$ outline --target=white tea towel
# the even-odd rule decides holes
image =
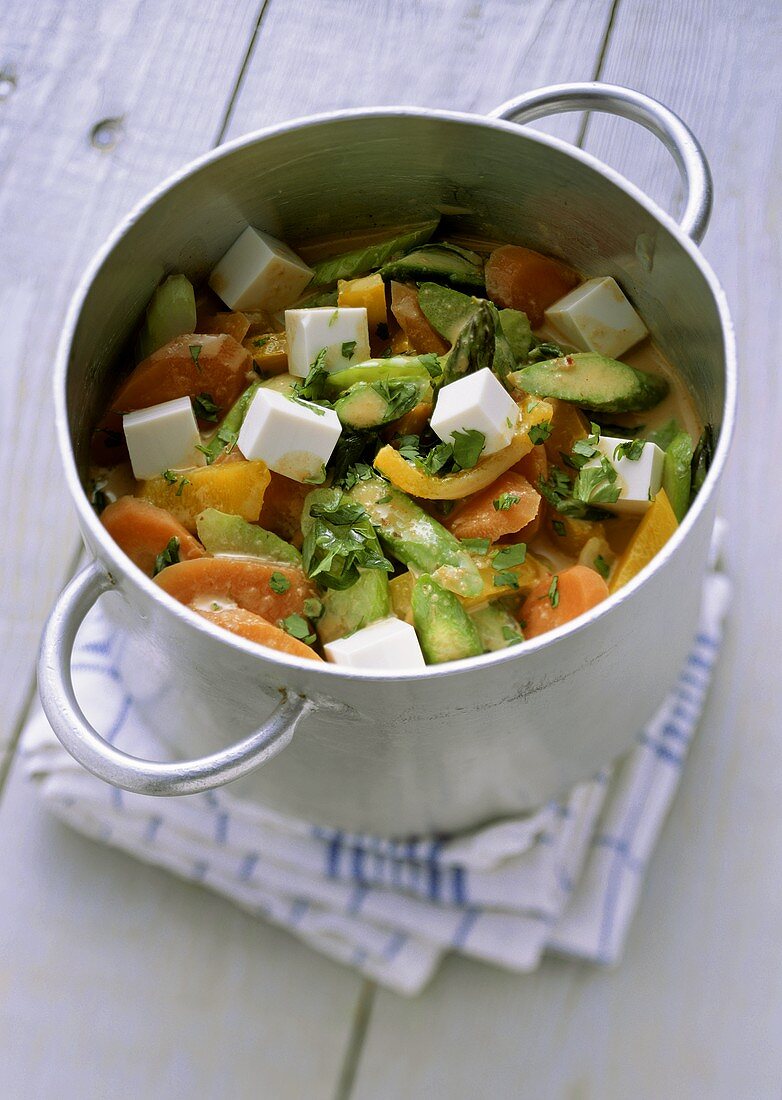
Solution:
[[[218,891],[252,912],[289,929],[308,944],[404,994],[420,992],[449,949],[520,972],[534,970],[546,949],[608,964],[619,959],[649,859],[677,784],[690,740],[700,715],[719,647],[731,587],[724,576],[711,572],[705,580],[700,625],[684,670],[654,719],[639,733],[636,746],[619,766],[575,787],[566,799],[551,803],[534,814],[490,825],[467,835],[394,842],[378,837],[349,835],[288,818],[232,795],[229,788],[175,799],[136,795],[108,786],[82,769],[58,744],[39,708],[33,715],[22,740],[26,766],[48,808],[79,831]],[[97,606],[82,628],[74,655],[73,673],[79,699],[90,720],[113,744],[140,756],[165,760],[166,750],[140,719],[116,658],[122,641]]]

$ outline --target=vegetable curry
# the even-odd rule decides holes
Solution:
[[[516,244],[445,238],[435,221],[383,236],[303,245],[296,250],[249,226],[216,265],[205,285],[194,287],[183,274],[172,274],[155,290],[136,338],[129,369],[93,434],[92,499],[106,529],[126,555],[165,592],[217,626],[279,652],[356,667],[408,670],[516,646],[577,618],[629,582],[652,559],[681,522],[709,467],[711,428],[699,424],[688,392],[653,343],[640,316],[613,277],[584,278],[564,262]]]

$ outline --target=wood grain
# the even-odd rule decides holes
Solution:
[[[365,0],[271,0],[230,121],[228,137],[296,116],[348,107],[404,104],[482,113],[534,86],[558,81],[592,79],[611,11],[611,0],[428,0],[424,3],[390,0],[369,3]],[[543,127],[563,138],[574,138],[580,125],[577,115],[550,120]]]
[[[13,732],[26,695],[43,619],[66,575],[77,544],[75,524],[63,483],[52,424],[51,367],[67,302],[89,258],[116,222],[144,192],[189,158],[210,147],[220,129],[246,47],[258,19],[258,0],[242,0],[229,6],[203,5],[198,20],[189,16],[190,6],[182,1],[159,5],[152,0],[83,4],[50,0],[32,6],[21,2],[5,4],[0,22],[0,68],[14,75],[15,87],[0,103],[0,157],[3,163],[0,196],[0,237],[3,243],[3,277],[0,283],[0,312],[4,325],[3,373],[4,399],[0,404],[0,431],[4,444],[4,476],[0,485],[0,508],[6,527],[2,574],[3,604],[0,613],[0,752]]]
[[[715,175],[715,212],[704,247],[727,291],[736,323],[741,371],[739,431],[721,499],[732,529],[726,556],[736,584],[735,608],[715,685],[674,809],[653,862],[623,964],[613,973],[551,959],[534,975],[517,979],[455,959],[446,966],[427,995],[411,1006],[384,992],[378,995],[353,1097],[446,1096],[459,1100],[481,1094],[519,1097],[638,1098],[777,1097],[782,1067],[779,1035],[782,975],[778,946],[782,915],[782,885],[773,870],[782,855],[782,773],[778,765],[782,710],[776,668],[782,641],[779,588],[780,494],[772,473],[780,468],[782,401],[775,350],[782,343],[779,220],[782,155],[778,112],[780,8],[771,3],[690,5],[673,2],[620,0],[601,77],[657,95],[691,124],[706,148]],[[620,121],[592,116],[585,146],[645,188],[667,208],[675,210],[681,192],[675,170],[655,140]]]

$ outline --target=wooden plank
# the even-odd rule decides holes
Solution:
[[[3,380],[5,398],[0,408],[5,473],[0,490],[0,512],[5,518],[3,605],[0,614],[0,753],[13,732],[30,683],[30,672],[43,620],[63,580],[77,543],[74,517],[63,485],[52,423],[50,372],[64,311],[86,262],[115,223],[148,188],[214,142],[258,16],[259,0],[238,0],[233,5],[201,4],[197,19],[183,0],[158,4],[148,0],[121,0],[96,6],[53,0],[33,5],[17,0],[5,4],[0,29],[0,68],[10,76],[0,107],[0,152],[3,186],[0,196],[0,229],[4,259],[0,309],[4,322]]]
[[[0,869],[5,900],[0,912],[0,1056],[3,1097],[28,1100],[51,1096],[159,1100],[170,1097],[296,1100],[332,1097],[360,983],[354,973],[302,947],[292,937],[203,890],[86,839],[48,817],[20,775],[12,778],[0,808]]]
[[[305,0],[271,0],[229,123],[228,137],[300,115],[355,106],[406,104],[485,113],[509,98],[538,85],[567,80],[591,79],[610,15],[611,0],[525,0],[430,0],[425,4],[395,3],[378,4],[367,0],[325,0],[315,5]],[[572,115],[544,123],[547,132],[574,139],[580,120]]]
[[[778,1094],[782,1055],[776,1039],[782,1025],[782,968],[778,951],[782,887],[772,869],[782,857],[781,780],[776,764],[782,715],[777,668],[782,636],[777,553],[781,532],[776,490],[768,472],[779,468],[782,407],[775,350],[782,342],[782,260],[775,226],[782,152],[777,115],[781,19],[778,4],[685,6],[672,0],[620,0],[602,74],[603,79],[640,88],[667,102],[692,124],[711,158],[716,184],[715,215],[704,247],[731,299],[742,365],[739,435],[721,499],[733,533],[727,556],[736,581],[736,607],[711,699],[672,813],[653,863],[623,964],[613,973],[551,959],[534,975],[518,978],[452,959],[425,995],[411,1005],[383,992],[375,1000],[370,1034],[359,1068],[354,1098],[441,1095],[457,1100],[481,1094],[520,1097],[770,1097]],[[653,139],[622,123],[592,119],[586,145],[673,209],[679,189],[674,171]]]

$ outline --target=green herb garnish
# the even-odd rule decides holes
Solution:
[[[442,372],[442,367],[438,356],[434,353],[426,353],[419,356],[419,362],[423,365],[433,379],[441,376]]]
[[[341,356],[349,361],[353,356],[357,345],[357,341],[346,341],[341,344]]]
[[[305,536],[302,551],[304,566],[308,576],[324,587],[343,590],[353,585],[358,579],[360,569],[378,569],[393,573],[393,566],[382,554],[375,530],[365,509],[360,505],[344,498],[340,489],[333,489],[331,493],[331,504],[312,504],[309,515],[314,521]]]
[[[269,585],[272,591],[278,594],[281,594],[287,591],[290,587],[291,582],[287,576],[275,570],[270,577]]]
[[[218,420],[219,408],[215,403],[212,397],[209,393],[201,393],[197,397],[193,398],[193,402],[195,414],[199,419],[215,422]]]
[[[534,446],[542,443],[549,438],[553,429],[550,421],[534,425],[529,429],[528,436]]]
[[[527,551],[527,547],[525,543],[519,543],[507,547],[498,551],[493,555],[492,562],[492,568],[496,570],[500,570],[509,568],[523,564],[526,559]]]
[[[642,454],[647,441],[641,439],[633,439],[619,444],[614,448],[613,458],[614,462],[624,458],[630,461],[638,461]]]
[[[178,564],[180,560],[179,553],[180,543],[178,537],[172,536],[163,551],[156,555],[152,576],[155,577],[165,568],[170,565]]]
[[[496,499],[492,502],[494,510],[499,511],[506,511],[516,504],[520,502],[521,498],[519,495],[511,492],[504,492]]]
[[[561,537],[566,537],[566,530],[565,526],[563,522],[559,520],[555,520],[552,522],[552,526],[556,534]]]
[[[555,574],[552,578],[547,595],[552,608],[556,608],[559,603],[559,591],[558,584],[559,580],[558,575]]]
[[[488,538],[466,538],[461,540],[462,545],[469,551],[481,555],[485,555],[489,549],[490,541]]]
[[[309,622],[297,613],[293,613],[284,619],[280,620],[280,627],[295,638],[307,644],[314,643],[316,636],[311,631]]]
[[[477,463],[485,445],[485,434],[475,429],[467,429],[463,431],[453,431],[452,436],[452,447],[454,460],[461,469],[469,469],[474,467]]]
[[[189,345],[189,351],[192,359],[200,374],[202,369],[199,362],[199,357],[202,350],[202,345]]]
[[[501,573],[496,573],[493,579],[493,585],[496,587],[504,587],[519,588],[519,583],[518,578],[515,573],[509,572],[503,572]]]
[[[616,483],[618,476],[615,468],[605,456],[600,456],[599,465],[581,469],[578,474],[573,485],[573,498],[585,504],[600,504],[615,503],[619,498],[621,489]]]
[[[179,498],[182,494],[185,486],[191,484],[191,481],[187,478],[183,476],[179,482],[177,490],[175,495]]]

